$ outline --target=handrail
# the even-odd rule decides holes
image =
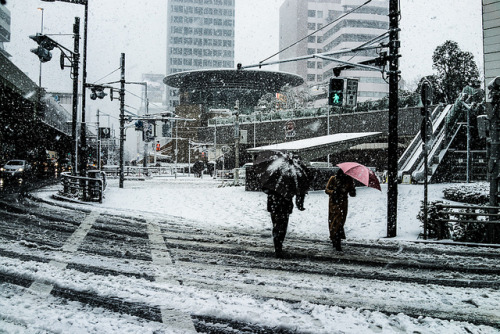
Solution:
[[[61,173],[61,175],[63,186],[63,190],[59,192],[64,196],[71,198],[77,197],[79,200],[86,201],[97,201],[102,204],[103,194],[105,187],[105,182],[106,174],[101,171],[97,171],[101,176],[101,178],[95,177],[96,178],[91,177],[77,176],[72,175],[68,172]],[[86,191],[82,190],[86,189]],[[84,194],[86,195],[84,198]]]

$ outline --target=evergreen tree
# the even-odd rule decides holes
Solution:
[[[433,67],[437,72],[437,80],[445,96],[446,103],[454,103],[454,102],[464,87],[468,85],[474,87],[479,87],[479,72],[472,53],[461,50],[456,42],[449,40],[436,48],[432,57],[433,63]]]

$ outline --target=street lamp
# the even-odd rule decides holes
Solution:
[[[80,164],[80,175],[85,177],[86,173],[86,162],[85,160],[87,155],[85,154],[86,148],[86,125],[85,121],[86,93],[85,87],[86,83],[87,75],[86,66],[87,48],[88,14],[88,0],[41,0],[47,2],[54,2],[56,1],[69,3],[83,5],[85,6],[84,15],[84,26],[83,47],[82,84],[82,95],[81,128],[80,139],[81,143]]]
[[[80,57],[79,52],[79,43],[80,19],[75,16],[75,22],[73,26],[74,42],[74,50],[71,51],[46,35],[41,34],[37,34],[29,37],[35,41],[39,46],[38,48],[30,50],[33,52],[39,57],[40,61],[48,61],[51,59],[51,55],[50,51],[56,47],[61,51],[61,69],[67,67],[64,63],[65,58],[71,62],[73,84],[72,119],[72,137],[75,143],[75,150],[73,156],[73,162],[72,174],[74,174],[76,167],[77,145],[76,127],[77,121],[78,91],[78,83],[79,61]],[[64,51],[68,52],[69,56],[64,52]]]

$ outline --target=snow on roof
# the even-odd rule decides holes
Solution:
[[[267,150],[290,151],[312,148],[325,145],[338,143],[362,138],[371,137],[381,134],[381,132],[366,132],[362,133],[339,133],[331,135],[317,137],[300,140],[281,143],[264,146],[253,148],[246,150],[249,152],[259,152]]]
[[[332,153],[342,151],[348,149],[352,146],[371,141],[382,134],[381,132],[364,132],[360,133],[340,133],[329,135],[281,143],[247,149],[248,153],[255,154],[265,151],[274,151],[291,152],[299,154],[304,160],[311,160],[316,158],[325,156]]]

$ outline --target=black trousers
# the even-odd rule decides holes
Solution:
[[[282,244],[285,238],[287,230],[289,218],[289,214],[287,213],[271,213],[271,217],[273,225],[273,230],[272,230],[274,245],[275,243],[275,247],[279,247],[281,249]]]

